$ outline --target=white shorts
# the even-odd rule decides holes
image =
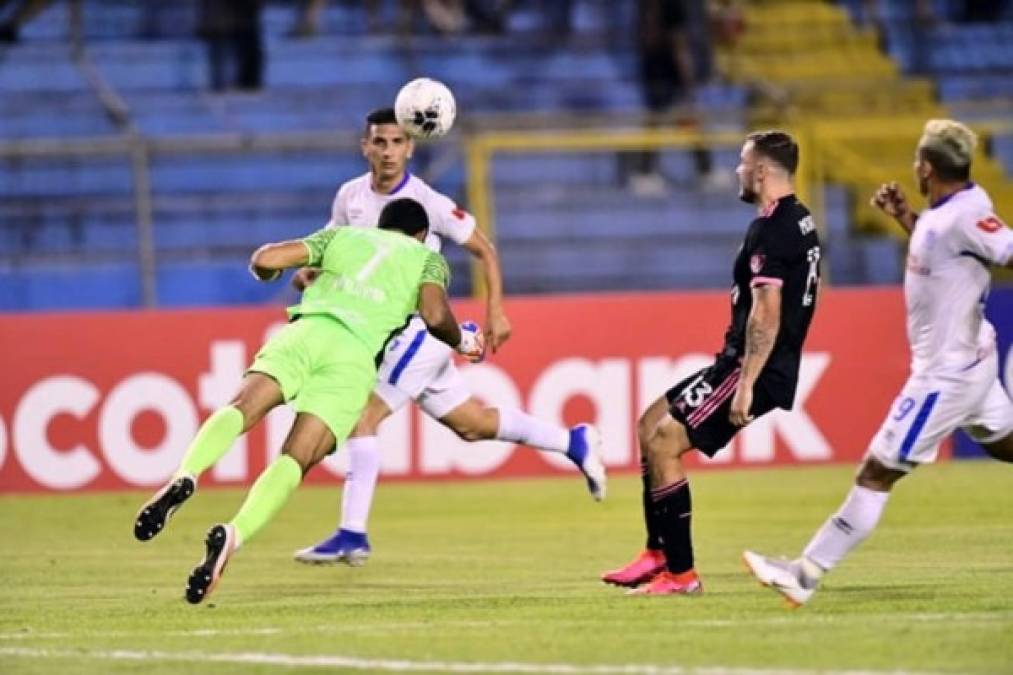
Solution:
[[[905,385],[871,444],[868,453],[885,466],[894,470],[909,471],[919,464],[930,463],[936,460],[940,443],[957,429],[962,428],[978,442],[987,443],[1001,439],[1013,431],[1013,403],[998,378],[998,363],[994,353],[966,371],[947,375],[912,375]]]
[[[421,321],[413,320],[407,329],[395,338],[388,347],[378,373],[377,384],[374,391],[392,411],[396,411],[411,400],[415,400],[426,413],[438,420],[469,399],[471,395],[454,363],[451,348],[428,333]]]

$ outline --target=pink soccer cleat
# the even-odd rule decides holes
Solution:
[[[643,549],[631,562],[620,568],[603,573],[601,577],[603,582],[619,586],[633,587],[650,580],[665,569],[666,559],[663,551],[651,549]]]
[[[691,570],[676,574],[666,570],[657,575],[648,583],[628,591],[627,594],[634,595],[694,595],[702,593],[703,585],[695,570]]]

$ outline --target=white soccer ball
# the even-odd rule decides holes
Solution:
[[[397,121],[412,137],[424,139],[442,137],[452,128],[456,115],[456,103],[452,93],[443,83],[429,78],[418,78],[405,84],[397,95],[394,106]]]

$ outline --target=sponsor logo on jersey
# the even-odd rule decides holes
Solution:
[[[993,216],[979,221],[975,224],[979,229],[987,233],[995,233],[1006,226],[997,217]]]
[[[459,220],[464,220],[468,214],[466,211],[459,206],[455,204],[455,209],[450,213]]]
[[[753,273],[757,274],[763,269],[765,262],[765,256],[761,254],[756,254],[751,257],[750,262],[750,268]]]

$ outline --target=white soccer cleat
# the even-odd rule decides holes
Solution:
[[[774,590],[781,594],[793,609],[800,607],[810,599],[816,590],[815,586],[811,588],[803,587],[801,580],[801,569],[797,562],[781,559],[773,559],[751,551],[744,551],[742,557],[744,563],[749,571],[761,584]]]

